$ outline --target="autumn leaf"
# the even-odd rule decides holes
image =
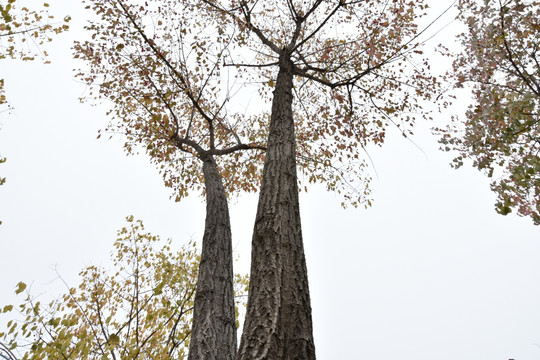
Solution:
[[[18,294],[22,292],[26,289],[27,285],[25,283],[21,282],[20,281],[17,285],[17,287],[15,291],[16,294]]]

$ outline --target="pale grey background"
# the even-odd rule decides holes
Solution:
[[[540,288],[540,233],[530,220],[511,215],[504,218],[493,211],[494,196],[489,189],[489,179],[469,167],[456,171],[447,166],[453,156],[441,152],[429,129],[433,124],[419,124],[414,141],[423,151],[397,134],[392,134],[383,148],[369,150],[378,174],[373,183],[374,206],[370,209],[341,209],[338,197],[316,188],[301,197],[302,218],[310,280],[316,344],[319,359],[422,360],[540,360]],[[0,62],[0,76],[5,78],[7,94],[15,110],[13,114],[1,113],[0,151],[9,161],[0,167],[0,175],[7,177],[8,183],[0,188],[0,218],[4,223],[0,228],[0,305],[16,301],[13,291],[18,281],[33,283],[33,292],[53,296],[64,289],[56,279],[55,267],[70,285],[77,285],[77,272],[87,264],[107,264],[116,230],[123,226],[125,216],[132,214],[144,220],[148,230],[182,243],[202,237],[204,214],[203,199],[194,196],[180,203],[173,203],[157,172],[144,156],[125,158],[121,139],[96,140],[97,130],[106,124],[105,108],[80,104],[77,99],[86,89],[74,80],[71,71],[76,65],[70,54],[72,40],[78,37],[86,15],[78,1],[58,0],[51,5],[55,14],[72,14],[72,32],[58,37],[50,49],[52,64]],[[248,195],[231,203],[235,251],[241,257],[236,269],[243,272],[249,271],[250,237],[256,205],[256,195]],[[443,42],[452,33],[455,23],[439,34]],[[437,116],[441,120],[447,119],[448,112]],[[440,7],[448,2],[432,2]]]

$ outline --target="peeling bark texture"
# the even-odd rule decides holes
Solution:
[[[227,198],[215,160],[210,154],[203,158],[203,170],[205,182],[207,204],[205,226],[194,307],[192,332],[188,360],[233,360],[236,354],[237,338],[233,285],[233,274],[232,241]]]
[[[315,360],[315,354],[307,273],[301,229],[296,168],[294,123],[292,108],[293,67],[284,50],[280,60],[280,70],[277,78],[273,101],[269,134],[260,195],[252,243],[252,252],[249,297],[243,332],[237,360]]]

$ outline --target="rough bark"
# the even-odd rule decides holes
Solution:
[[[215,160],[209,155],[203,158],[203,170],[205,182],[207,204],[205,226],[194,307],[193,322],[188,360],[233,360],[236,354],[237,338],[233,286],[233,268],[231,232],[227,198]]]
[[[280,67],[274,92],[268,141],[260,195],[252,242],[252,257],[248,306],[237,360],[273,359],[286,360],[315,360],[315,351],[312,330],[311,310],[306,266],[301,229],[296,168],[294,125],[292,107],[293,68],[285,51],[280,60]]]

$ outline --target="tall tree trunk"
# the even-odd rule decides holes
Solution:
[[[284,360],[315,360],[315,351],[312,330],[311,311],[306,264],[303,246],[299,207],[296,169],[294,124],[292,108],[292,96],[293,78],[292,65],[287,55],[282,55],[273,100],[270,127],[260,195],[252,242],[252,257],[248,306],[237,360],[277,359]]]
[[[203,170],[205,182],[207,204],[205,226],[194,307],[192,332],[188,360],[233,360],[236,354],[237,338],[233,286],[233,275],[232,244],[230,222],[227,198],[215,160],[210,154],[203,158]]]

